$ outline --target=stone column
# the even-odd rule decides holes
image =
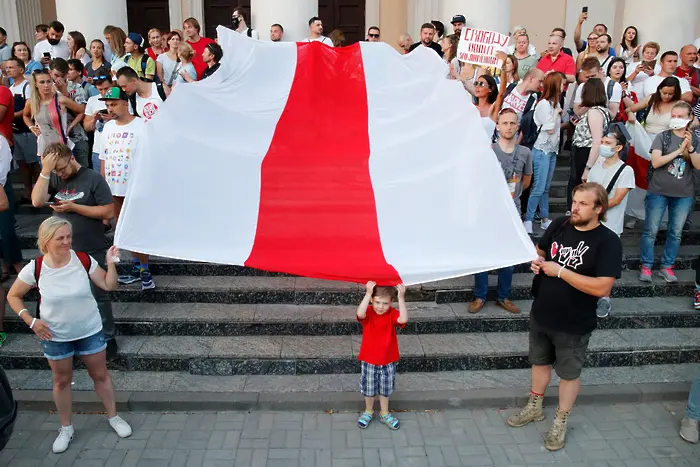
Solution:
[[[446,29],[446,33],[452,33],[452,28],[450,22],[452,17],[457,14],[461,14],[465,16],[467,20],[467,26],[484,29],[492,30],[504,34],[508,34],[510,30],[510,22],[511,0],[477,0],[439,0],[439,20],[445,24]]]
[[[284,29],[284,41],[300,41],[308,36],[308,20],[312,17],[318,15],[318,0],[251,0],[252,20],[253,28],[259,32],[261,40],[265,40],[269,41],[269,29],[272,24],[277,23],[281,24]],[[326,34],[331,31],[325,31]]]
[[[398,39],[401,34],[410,33],[415,40],[418,40],[414,34],[407,30],[408,14],[408,8],[405,0],[381,0],[379,7],[379,19],[378,24],[381,29],[381,40],[389,44],[393,47],[398,50]]]
[[[0,0],[0,18],[2,18],[2,27],[7,31],[7,41],[10,46],[14,41],[27,40],[32,40],[29,44],[33,43],[33,37],[29,38],[22,38],[20,34],[20,28],[18,14],[18,6],[16,0]]]
[[[641,45],[652,40],[661,44],[661,53],[668,50],[674,50],[679,51],[682,46],[693,43],[696,37],[696,29],[700,8],[700,3],[696,0],[664,0],[662,8],[657,1],[653,0],[626,0],[622,28],[632,25],[636,26],[639,32]],[[612,38],[619,41],[619,37]]]
[[[103,40],[103,30],[106,25],[112,25],[120,27],[128,34],[128,28],[126,4],[126,0],[56,0],[56,17],[65,27],[64,39],[69,31],[77,30],[83,33],[88,43],[95,38]]]

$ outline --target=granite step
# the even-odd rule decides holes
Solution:
[[[124,336],[119,338],[119,356],[110,366],[131,371],[181,371],[199,375],[250,375],[254,374],[285,375],[359,373],[358,357],[361,336]],[[399,335],[399,346],[402,357],[399,367],[400,372],[420,372],[519,369],[528,368],[528,332],[510,332],[506,333],[478,333]],[[700,363],[700,328],[667,328],[663,329],[636,329],[598,330],[592,335],[586,359],[586,367],[624,367],[663,364]],[[47,369],[48,365],[36,336],[24,334],[9,334],[7,342],[0,350],[0,365],[7,369]]]
[[[183,303],[174,304],[129,303],[113,303],[113,309],[117,336],[259,336],[270,335],[299,336],[326,336],[361,335],[361,327],[355,318],[356,305],[337,306],[321,305],[255,304]],[[532,300],[514,301],[523,311],[515,316],[489,301],[480,312],[475,314],[467,313],[468,303],[439,304],[428,302],[408,302],[409,322],[401,332],[405,335],[480,332],[486,333],[527,331]],[[613,310],[609,318],[598,320],[599,329],[700,328],[700,312],[693,310],[691,297],[664,297],[660,298],[624,298],[612,300]],[[8,308],[4,328],[10,333],[31,334],[31,330]],[[29,309],[34,310],[35,303],[27,303]]]

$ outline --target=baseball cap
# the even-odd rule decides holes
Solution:
[[[452,17],[451,24],[453,24],[459,22],[466,23],[466,19],[464,15],[459,14]]]
[[[132,32],[128,34],[128,38],[138,46],[142,48],[144,44],[144,40],[143,38],[140,34],[133,32]]]
[[[128,96],[121,88],[117,87],[111,87],[107,92],[104,97],[100,98],[99,101],[116,100],[121,100],[128,101]]]

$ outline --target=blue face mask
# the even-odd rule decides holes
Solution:
[[[613,156],[617,153],[616,149],[614,147],[602,145],[601,147],[600,145],[599,155],[604,158],[609,158]]]

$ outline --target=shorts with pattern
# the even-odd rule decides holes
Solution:
[[[393,393],[396,385],[396,362],[385,365],[373,365],[363,361],[361,369],[361,374],[360,389],[362,394],[367,397],[373,397],[377,395],[388,397]]]

